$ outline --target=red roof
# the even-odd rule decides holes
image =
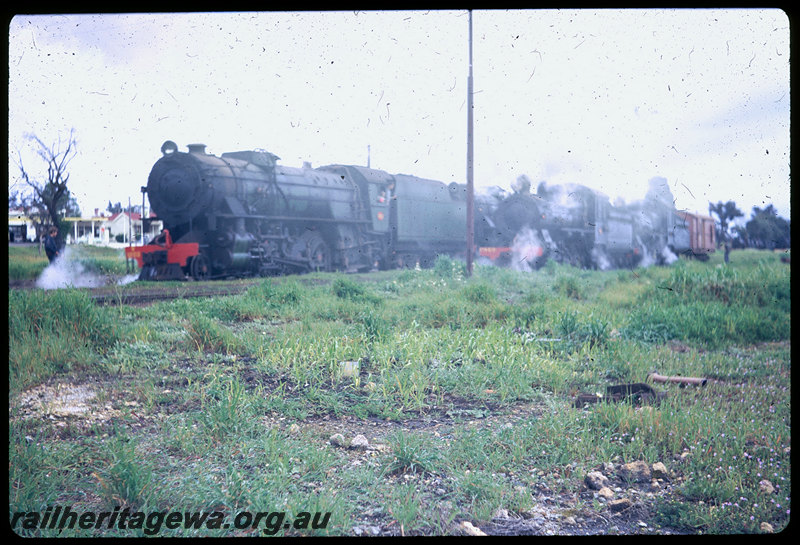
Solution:
[[[109,219],[110,221],[114,221],[118,216],[123,215],[129,215],[128,212],[122,212],[120,213],[116,213],[110,216]],[[130,218],[135,221],[141,219],[141,214],[136,212],[130,214]]]

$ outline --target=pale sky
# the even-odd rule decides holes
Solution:
[[[190,143],[204,143],[211,154],[258,148],[274,152],[285,166],[367,163],[369,145],[371,167],[449,182],[466,182],[468,39],[468,11],[377,11],[369,12],[278,12],[78,15],[16,15],[9,24],[9,184],[20,178],[15,159],[21,151],[26,168],[36,172],[37,160],[23,135],[30,133],[51,144],[75,130],[79,153],[70,166],[70,187],[85,215],[112,202],[141,204],[141,190],[165,140],[174,140],[183,152]],[[753,206],[775,205],[782,217],[790,218],[790,32],[787,14],[777,9],[641,10],[477,10],[473,12],[475,188],[509,187],[523,173],[535,183],[580,183],[630,202],[643,197],[651,177],[666,177],[679,208],[708,213],[708,202],[734,200],[748,220]]]

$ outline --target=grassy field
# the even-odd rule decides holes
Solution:
[[[81,270],[90,274],[107,275],[120,275],[125,274],[125,258],[122,250],[98,246],[80,245],[76,246],[67,246],[69,260],[79,265]],[[40,276],[49,263],[43,249],[40,253],[38,244],[8,246],[8,252],[9,256],[8,265],[9,283],[11,284],[34,280]]]
[[[67,505],[77,512],[215,512],[229,527],[178,528],[97,524],[89,529],[48,529],[20,515],[14,531],[28,536],[243,535],[446,535],[467,533],[470,524],[489,534],[719,534],[781,531],[790,519],[790,267],[772,252],[740,251],[725,266],[717,254],[707,263],[681,261],[669,267],[614,271],[583,271],[551,263],[533,274],[481,266],[466,280],[462,263],[440,257],[433,269],[378,272],[356,276],[321,274],[261,281],[242,295],[201,299],[181,299],[139,307],[96,307],[83,290],[9,290],[9,516]],[[645,381],[651,373],[709,378],[706,387],[654,384],[667,398],[653,405],[628,401],[573,407],[576,394],[603,392],[608,385]],[[662,463],[668,473],[639,480],[623,470],[632,462]],[[609,478],[608,498],[586,486],[585,476],[595,470]],[[284,512],[287,519],[265,518],[253,529],[244,513]],[[305,513],[331,513],[326,524],[303,524]]]

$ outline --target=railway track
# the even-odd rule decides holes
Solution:
[[[90,297],[96,304],[105,306],[122,305],[140,305],[155,302],[176,299],[235,295],[243,292],[257,283],[250,282],[229,286],[211,286],[207,285],[185,286],[151,289],[146,288],[127,291],[119,291],[111,292],[106,288],[99,288],[90,290]]]
[[[101,287],[80,287],[76,289],[86,290],[88,295],[96,304],[105,306],[126,305],[145,305],[153,302],[187,298],[227,296],[240,294],[264,281],[265,277],[259,277],[231,280],[218,280],[202,282],[193,281],[165,283],[155,282],[141,283],[137,281],[123,286],[114,285],[115,278],[108,277],[109,284]],[[331,279],[293,275],[270,277],[273,282],[281,282],[285,279],[292,278],[303,284],[329,284]],[[36,286],[35,280],[9,282],[9,290],[41,289]],[[372,273],[348,274],[356,281],[368,282],[377,280]]]
[[[136,282],[122,286],[117,286],[112,284],[100,287],[86,288],[78,288],[86,291],[88,295],[96,304],[105,306],[128,305],[144,305],[155,302],[186,298],[211,297],[237,295],[266,280],[260,277],[246,279],[197,282],[174,283],[169,285],[154,283],[141,284]],[[24,281],[8,285],[10,290],[41,289],[35,286],[35,281]],[[327,283],[330,281],[317,278],[307,278],[292,276],[304,284],[314,284]],[[276,282],[281,282],[284,277],[270,277]],[[352,275],[358,278],[360,275]]]
[[[145,304],[158,301],[175,299],[234,295],[244,292],[264,279],[255,279],[239,280],[228,282],[191,282],[174,285],[142,285],[138,283],[134,283],[123,286],[118,286],[111,284],[99,287],[77,288],[86,291],[89,297],[99,305],[130,305]],[[40,289],[36,285],[34,280],[9,283],[9,290],[27,290]]]

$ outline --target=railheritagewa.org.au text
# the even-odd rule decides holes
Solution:
[[[82,530],[103,529],[140,530],[146,535],[156,535],[164,529],[235,529],[239,530],[258,529],[265,535],[274,535],[282,529],[307,530],[325,529],[330,521],[331,512],[300,512],[292,517],[283,511],[238,512],[234,515],[228,515],[220,511],[155,511],[151,512],[133,511],[128,508],[115,507],[112,511],[74,511],[71,506],[57,506],[47,507],[44,511],[14,512],[11,516],[11,529],[37,530],[51,530],[78,529]]]

